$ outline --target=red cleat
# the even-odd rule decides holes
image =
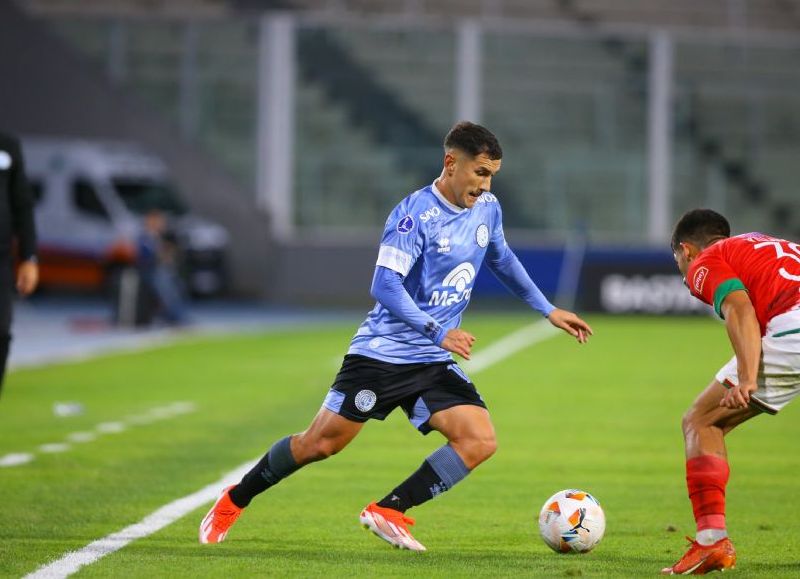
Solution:
[[[677,563],[670,567],[662,569],[661,573],[667,575],[705,574],[714,571],[723,571],[735,568],[736,554],[733,545],[729,538],[724,538],[711,545],[705,546],[688,537],[686,538],[690,543],[689,549]]]
[[[364,508],[360,516],[360,521],[363,527],[369,530],[395,547],[415,551],[424,551],[427,549],[411,535],[408,526],[413,525],[415,521],[401,512],[393,509],[381,507],[374,502]]]
[[[231,500],[228,491],[236,485],[232,485],[225,488],[219,498],[212,507],[203,520],[199,529],[199,541],[204,544],[213,543],[221,543],[225,538],[230,528],[242,513],[243,509],[235,505]]]

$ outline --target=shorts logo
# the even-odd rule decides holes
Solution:
[[[397,225],[397,231],[402,234],[407,234],[412,231],[414,225],[414,221],[410,214],[400,219]]]
[[[478,245],[483,248],[487,246],[489,241],[489,233],[488,228],[485,224],[481,224],[476,231],[476,240]]]
[[[373,391],[364,389],[358,392],[355,397],[355,404],[357,409],[362,412],[368,412],[375,406],[376,400],[376,395]]]
[[[703,287],[709,271],[708,268],[703,266],[699,268],[694,275],[693,284],[694,289],[697,294],[702,294]]]

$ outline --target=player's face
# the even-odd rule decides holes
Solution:
[[[461,151],[446,152],[445,161],[446,187],[444,192],[450,201],[459,207],[467,209],[472,208],[483,193],[491,190],[491,179],[501,168],[501,159],[492,160],[484,152],[474,157]]]

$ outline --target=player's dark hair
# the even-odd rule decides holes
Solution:
[[[680,218],[674,228],[671,240],[671,248],[675,251],[682,242],[689,242],[701,248],[705,247],[714,239],[730,237],[730,225],[726,218],[720,214],[710,209],[695,209],[687,212]]]
[[[502,149],[495,135],[483,126],[467,121],[460,121],[452,127],[446,136],[444,142],[445,150],[455,148],[465,152],[474,157],[484,153],[492,160],[498,160],[502,158]]]

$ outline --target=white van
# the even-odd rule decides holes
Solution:
[[[228,232],[220,225],[191,214],[172,185],[166,166],[159,158],[132,143],[60,138],[27,137],[22,139],[26,172],[36,198],[35,216],[37,228],[42,285],[92,289],[98,289],[108,282],[110,273],[120,266],[131,264],[135,259],[136,241],[141,229],[142,216],[151,209],[161,209],[170,216],[171,226],[182,256],[181,267],[191,293],[205,295],[218,293],[225,288],[225,256],[229,239]]]

